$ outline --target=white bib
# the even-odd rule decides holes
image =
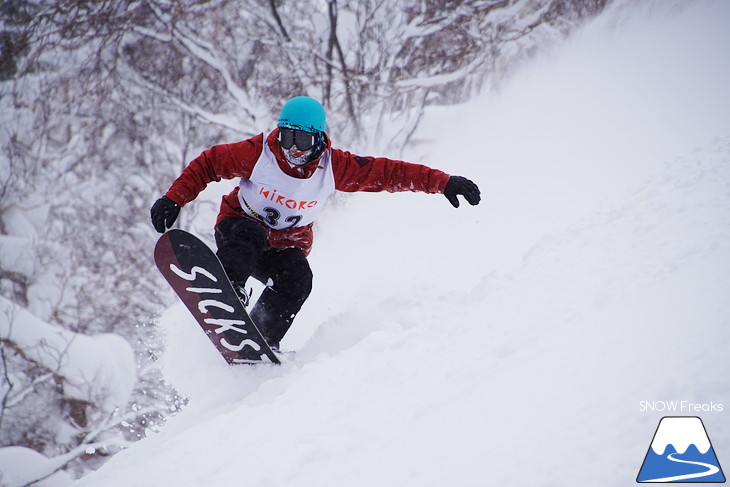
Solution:
[[[331,162],[331,151],[326,151],[318,162],[319,167],[310,178],[302,179],[290,176],[283,172],[264,138],[263,150],[249,178],[240,178],[238,197],[244,212],[263,222],[269,227],[279,230],[305,226],[315,221],[328,197],[335,191],[334,175]]]

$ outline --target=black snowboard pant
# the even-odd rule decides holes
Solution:
[[[244,284],[248,277],[253,277],[266,285],[265,289],[251,312],[251,317],[271,346],[278,348],[279,343],[290,327],[294,319],[311,292],[313,275],[303,250],[294,247],[282,249],[269,246],[266,230],[257,222],[251,219],[231,217],[221,220],[216,229],[215,236],[218,249],[217,254],[231,282]]]

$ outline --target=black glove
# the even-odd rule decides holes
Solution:
[[[444,194],[451,204],[456,208],[458,208],[460,203],[457,197],[458,195],[462,195],[470,205],[477,205],[480,201],[480,191],[477,185],[467,178],[459,176],[450,176],[447,184],[444,190]]]
[[[153,205],[150,212],[152,224],[158,233],[165,233],[166,229],[170,228],[177,218],[180,211],[180,206],[167,197],[162,195]]]

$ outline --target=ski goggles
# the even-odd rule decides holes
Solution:
[[[291,149],[294,145],[301,151],[308,151],[318,144],[321,136],[320,134],[289,128],[279,128],[278,139],[280,144],[283,149],[287,150]]]

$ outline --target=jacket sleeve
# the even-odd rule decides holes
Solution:
[[[368,157],[363,157],[336,149],[332,149],[332,159],[336,189],[345,192],[354,192],[358,191],[377,192],[382,191],[393,192],[412,191],[430,193],[443,193],[450,176],[442,171],[422,165],[384,158]]]
[[[169,199],[182,206],[195,199],[206,187],[210,182],[250,176],[263,148],[263,133],[250,139],[231,144],[218,145],[204,151],[197,157],[191,161],[181,174],[172,184],[166,195]]]

